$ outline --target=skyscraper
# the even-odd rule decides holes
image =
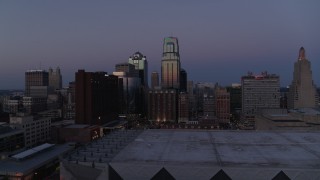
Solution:
[[[161,84],[162,88],[167,89],[172,89],[170,88],[179,89],[180,87],[180,59],[179,50],[178,39],[174,37],[168,37],[164,39],[163,50],[162,60],[161,71]]]
[[[146,56],[139,52],[137,52],[132,55],[132,56],[131,55],[128,62],[134,65],[136,70],[138,71],[138,75],[141,81],[141,85],[148,87],[148,64]]]
[[[27,70],[29,71],[25,72],[25,96],[34,96],[38,97],[40,96],[42,97],[47,96],[48,87],[49,83],[48,76],[49,78],[48,72],[47,72],[44,70]]]
[[[187,92],[187,72],[183,69],[181,67],[180,74],[180,91],[183,92]]]
[[[159,87],[159,76],[158,72],[152,72],[151,77],[151,89],[154,89],[155,87]]]
[[[54,90],[59,89],[63,88],[62,87],[62,78],[61,74],[60,69],[58,66],[54,71],[52,68],[49,68],[49,87]]]
[[[289,109],[304,108],[312,108],[316,106],[316,89],[312,79],[311,63],[306,58],[305,54],[305,50],[302,46],[299,51],[299,54],[298,61],[296,61],[294,65],[293,80],[291,84],[289,89],[288,106]]]

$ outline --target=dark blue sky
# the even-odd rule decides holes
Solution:
[[[196,1],[183,0],[179,1],[165,0],[158,1],[150,0],[120,1],[116,0],[104,1],[55,0],[49,1],[36,0],[20,1],[0,1],[0,89],[17,88],[24,88],[24,72],[29,69],[53,67],[60,66],[63,74],[64,84],[74,79],[74,73],[79,69],[84,69],[88,71],[102,71],[112,72],[116,63],[125,62],[132,53],[139,51],[148,57],[149,65],[149,73],[160,70],[163,38],[169,36],[175,36],[179,38],[181,61],[183,68],[187,70],[189,79],[196,81],[215,82],[225,85],[240,81],[240,77],[250,71],[258,73],[266,71],[280,75],[282,85],[288,85],[292,79],[293,64],[297,59],[299,47],[304,46],[307,54],[307,58],[311,61],[314,81],[320,87],[320,19],[320,0],[247,0],[218,0]]]

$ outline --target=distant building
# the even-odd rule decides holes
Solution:
[[[172,122],[176,123],[178,119],[178,95],[177,90],[172,89],[170,90],[149,90],[148,99],[148,118],[150,121],[159,122]]]
[[[139,77],[141,81],[141,85],[148,87],[148,64],[146,56],[139,52],[135,52],[132,56],[131,55],[128,62],[134,65],[136,70],[138,71],[138,77]]]
[[[180,71],[180,91],[183,92],[187,92],[187,74],[186,70],[182,69]]]
[[[26,97],[26,96],[22,98],[23,110],[24,113],[28,114],[37,113],[42,111],[47,110],[47,97]]]
[[[236,113],[240,111],[241,111],[242,101],[241,84],[233,84],[229,87],[227,87],[227,91],[229,92],[230,96],[230,112],[232,113]]]
[[[218,122],[221,123],[226,124],[230,122],[230,94],[225,88],[217,87],[215,90],[215,97],[214,95],[215,100],[214,107],[215,105],[214,111],[215,109],[215,114],[218,119]]]
[[[159,83],[159,76],[158,72],[152,72],[151,77],[151,89],[155,89],[155,87],[159,87],[160,86]]]
[[[179,93],[178,110],[178,123],[188,123],[189,119],[189,97],[187,93],[185,92],[181,92]]]
[[[15,116],[11,116],[10,119],[10,124],[15,127],[15,128],[24,130],[25,134],[24,133],[25,139],[25,146],[28,147],[33,147],[39,144],[46,142],[50,139],[50,133],[51,119],[49,118],[39,118],[32,116],[26,116],[23,114],[18,114]]]
[[[169,89],[173,88],[178,89],[180,88],[180,58],[178,40],[176,37],[168,37],[164,39],[163,48],[163,52],[161,66],[161,87],[165,89]]]
[[[289,92],[288,103],[288,108],[290,109],[307,108],[312,108],[316,107],[316,88],[313,82],[312,75],[311,67],[311,63],[306,58],[305,54],[305,50],[302,46],[299,51],[299,55],[298,60],[299,61],[295,62],[294,67],[293,80],[290,86]]]
[[[201,119],[211,123],[217,123],[216,121],[217,119],[215,115],[215,99],[213,95],[209,95],[205,94],[203,97],[203,115]]]
[[[83,70],[79,70],[76,72],[75,91],[76,115],[75,124],[80,124],[101,125],[114,120],[118,119],[120,98],[119,99],[122,88],[122,83],[119,83],[118,77],[113,75],[109,75],[105,72],[86,72]]]
[[[26,72],[25,73],[25,96],[35,96],[33,95],[39,96],[39,94],[43,95],[43,96],[47,95],[48,91],[49,79],[49,73],[43,70],[30,70]]]
[[[53,91],[57,89],[61,89],[62,87],[62,76],[60,70],[60,68],[58,67],[54,70],[51,68],[50,67],[48,72],[49,78],[49,86],[51,91]]]
[[[119,63],[115,65],[115,71],[118,72],[126,72],[126,76],[131,77],[139,77],[138,74],[138,70],[135,69],[135,65],[128,63]]]
[[[143,113],[143,111],[144,99],[145,99],[141,89],[141,83],[140,78],[139,78],[135,76],[128,76],[128,74],[129,73],[117,71],[119,72],[113,72],[113,75],[118,77],[119,82],[123,88],[121,91],[121,97],[119,98],[120,104],[120,113],[123,114],[139,114]]]
[[[273,108],[280,108],[280,79],[278,75],[271,74],[271,75],[265,72],[260,75],[254,75],[250,73],[246,76],[242,76],[241,84],[242,90],[242,113],[246,116],[254,116],[260,109]]]

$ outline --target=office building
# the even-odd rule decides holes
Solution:
[[[10,152],[21,149],[21,148],[25,147],[24,136],[24,131],[20,129],[15,129],[9,126],[9,124],[0,124],[0,153]]]
[[[51,68],[50,67],[48,72],[49,80],[49,86],[51,91],[53,91],[57,89],[62,89],[62,76],[60,70],[60,68],[58,67],[54,70]]]
[[[125,72],[126,74],[126,76],[131,77],[139,77],[138,74],[138,70],[135,69],[135,65],[128,63],[119,63],[115,65],[115,72]]]
[[[25,72],[25,96],[46,96],[48,92],[49,78],[49,73],[43,70],[27,70],[29,71]]]
[[[176,123],[178,119],[178,95],[177,90],[171,89],[172,90],[166,89],[168,90],[149,90],[148,99],[148,105],[149,103],[148,110],[148,119],[151,121],[160,123],[171,122]]]
[[[187,74],[186,70],[182,69],[180,71],[180,91],[183,92],[187,92]]]
[[[230,96],[230,111],[233,115],[234,114],[241,112],[242,101],[241,84],[235,83],[234,82],[231,86],[227,87],[227,92],[229,92]]]
[[[280,79],[278,75],[273,74],[269,74],[266,72],[261,73],[261,75],[254,75],[249,72],[247,76],[242,76],[241,82],[242,92],[242,112],[244,116],[253,116],[261,110],[261,109],[280,108]]]
[[[215,90],[215,96],[214,94],[215,101],[214,105],[215,115],[217,118],[219,123],[222,124],[226,124],[230,122],[230,94],[231,93],[227,92],[226,88],[218,87],[216,87]]]
[[[25,141],[25,146],[29,148],[48,141],[50,138],[50,136],[51,118],[41,118],[33,116],[25,116],[25,115],[20,113],[20,114],[15,115],[10,117],[10,124],[16,128],[16,129],[20,129],[24,130],[25,134],[24,133]]]
[[[132,55],[132,56],[131,55],[128,62],[134,65],[136,70],[138,71],[138,75],[141,81],[141,85],[145,86],[147,89],[148,85],[148,64],[146,56],[139,52],[137,52]]]
[[[168,37],[164,39],[163,47],[163,51],[161,67],[161,87],[164,89],[172,89],[170,88],[179,89],[180,87],[180,57],[179,50],[178,39],[174,37]]]
[[[189,97],[187,93],[185,92],[181,92],[179,93],[178,110],[178,123],[188,123],[189,119]]]
[[[151,77],[151,89],[155,89],[155,88],[160,86],[159,83],[159,76],[158,72],[152,72]]]
[[[76,124],[80,124],[101,125],[114,120],[118,120],[120,97],[122,88],[122,83],[119,83],[118,77],[113,75],[109,75],[105,72],[85,72],[85,70],[79,70],[76,72],[75,91],[76,116],[75,120]]]
[[[289,89],[288,106],[289,109],[310,108],[312,108],[316,107],[316,88],[313,82],[312,76],[311,65],[311,64],[306,57],[305,49],[302,46],[299,51],[299,55],[298,59],[295,63],[294,65],[293,80],[291,84]]]

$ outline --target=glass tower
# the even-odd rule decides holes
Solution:
[[[180,87],[180,59],[179,50],[178,39],[174,37],[168,37],[164,39],[163,50],[162,60],[161,71],[161,84],[162,88],[167,89],[179,89]]]

